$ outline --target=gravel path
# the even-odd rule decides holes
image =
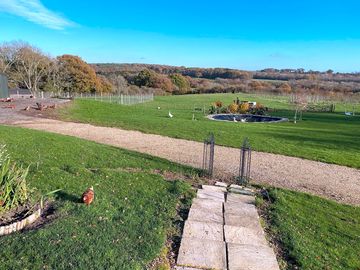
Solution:
[[[269,184],[274,186],[312,193],[344,203],[360,205],[360,170],[347,167],[329,164],[292,157],[259,152],[253,152],[252,161],[252,177],[256,183]],[[94,126],[89,124],[66,122],[24,116],[16,121],[11,121],[12,125],[41,130],[73,136],[101,143],[123,148],[145,153],[195,167],[201,167],[203,145],[202,143],[156,135],[114,128]],[[217,177],[224,180],[237,175],[239,159],[239,150],[234,148],[215,146],[215,165],[214,172]]]

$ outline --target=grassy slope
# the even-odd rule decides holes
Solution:
[[[339,111],[343,109],[343,105],[338,105],[339,112],[334,114],[322,113],[305,113],[303,121],[296,124],[290,123],[264,124],[246,124],[210,121],[204,118],[201,112],[194,113],[198,121],[192,121],[193,108],[207,106],[218,99],[228,104],[238,96],[242,99],[255,100],[265,105],[280,110],[272,114],[293,118],[294,115],[285,98],[281,97],[270,98],[240,94],[215,94],[213,95],[196,95],[157,97],[154,102],[133,106],[123,106],[86,100],[77,100],[74,105],[69,107],[61,112],[63,119],[92,123],[99,125],[119,127],[138,130],[149,133],[154,133],[179,138],[202,141],[209,132],[214,132],[217,144],[235,147],[239,147],[244,137],[249,137],[254,150],[281,154],[360,168],[360,116],[347,117]],[[169,110],[175,115],[173,119],[169,119],[167,115]],[[159,105],[162,110],[156,110]]]
[[[276,189],[272,189],[270,196],[276,201],[271,205],[270,214],[273,226],[272,229],[280,238],[284,246],[288,251],[290,256],[301,269],[323,270],[324,269],[338,270],[342,269],[347,270],[356,270],[360,269],[360,207],[355,207],[338,204],[332,201],[301,193]]]
[[[141,269],[160,252],[165,240],[166,229],[170,224],[180,197],[189,191],[189,186],[181,182],[167,182],[161,176],[150,173],[152,169],[178,171],[186,173],[197,173],[192,170],[160,159],[126,151],[74,138],[23,129],[0,126],[0,143],[6,143],[11,156],[24,164],[32,164],[29,183],[43,193],[60,188],[64,190],[56,196],[56,206],[61,217],[39,230],[18,233],[0,238],[0,269]],[[77,201],[84,190],[91,185],[95,187],[96,199],[89,208]],[[144,171],[131,172],[126,168],[138,168]]]

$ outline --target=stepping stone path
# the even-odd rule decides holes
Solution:
[[[236,185],[227,186],[227,184],[220,182],[216,182],[215,186],[204,185],[199,189],[191,207],[188,218],[185,224],[177,262],[175,269],[180,270],[213,269],[212,270],[279,270],[278,262],[272,248],[270,248],[265,238],[264,233],[259,221],[259,217],[255,205],[255,199],[254,192],[250,189]]]

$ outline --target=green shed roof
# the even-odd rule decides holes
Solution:
[[[0,73],[0,98],[5,98],[9,97],[8,86],[8,82],[7,77],[3,74]]]

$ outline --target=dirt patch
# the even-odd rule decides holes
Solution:
[[[0,103],[0,123],[7,124],[11,124],[17,121],[30,121],[37,118],[43,117],[56,117],[57,113],[54,111],[58,111],[50,108],[48,110],[42,111],[34,110],[37,106],[36,103],[40,103],[46,106],[51,106],[60,107],[64,104],[68,103],[70,101],[66,99],[47,98],[41,99],[30,98],[26,97],[14,97],[11,102]]]
[[[61,103],[57,102],[51,103],[55,100],[48,100],[45,102],[40,102],[42,104],[49,107],[45,109],[41,111],[40,111],[37,106],[34,105],[26,107],[18,112],[21,114],[29,117],[42,118],[47,118],[60,120],[59,111],[59,109],[65,108],[71,105],[72,104],[72,100],[66,100],[66,102]],[[35,104],[40,101],[36,101],[36,102],[33,103]],[[25,108],[30,108],[26,111]],[[50,106],[54,106],[55,104],[55,108],[54,108]]]
[[[29,203],[24,205],[23,205],[5,213],[1,214],[0,219],[0,226],[6,226],[22,220],[30,216],[40,208],[40,203],[34,205]],[[41,211],[41,215],[36,221],[29,225],[25,227],[22,231],[37,229],[53,221],[56,217],[55,212],[55,208],[53,203],[49,201],[45,201],[43,205],[43,209]]]
[[[58,216],[56,212],[56,209],[54,203],[50,201],[45,201],[43,207],[41,214],[41,215],[36,221],[29,225],[25,227],[22,231],[27,231],[32,230],[39,229],[55,220]]]
[[[0,226],[4,226],[9,225],[18,221],[22,220],[27,217],[29,216],[39,208],[39,205],[33,205],[29,203],[26,204],[21,206],[19,206],[9,211],[3,212],[0,216]]]

